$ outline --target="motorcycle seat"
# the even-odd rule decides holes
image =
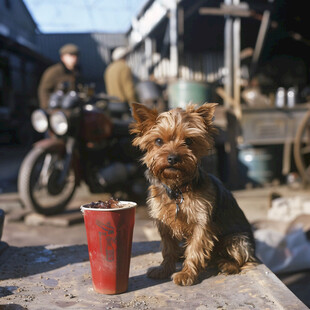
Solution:
[[[113,128],[112,131],[112,136],[115,137],[124,136],[128,136],[129,134],[129,126],[133,121],[132,117],[128,119],[112,119]]]
[[[130,108],[127,102],[108,102],[108,110],[112,116],[117,115],[130,114]]]

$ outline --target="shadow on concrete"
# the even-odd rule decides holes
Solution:
[[[132,247],[132,257],[136,257],[137,256],[146,254],[151,253],[156,253],[161,251],[160,246],[160,241],[147,241],[143,242],[133,242]]]
[[[7,287],[9,286],[1,287],[0,285],[0,298],[11,295],[15,294],[11,291],[13,291],[17,289],[19,288],[15,286],[13,286]],[[0,308],[1,310],[1,306]]]
[[[154,286],[160,285],[167,282],[172,282],[172,281],[171,277],[170,277],[166,279],[152,279],[147,277],[146,273],[139,275],[131,277],[130,276],[129,282],[129,286],[128,290],[129,292],[136,291],[146,288]],[[219,271],[215,268],[208,268],[208,269],[200,273],[196,282],[193,286],[200,284],[200,283],[209,278],[218,275]],[[182,267],[182,262],[178,262],[176,268],[176,272],[181,271]],[[151,267],[156,267],[156,265],[155,265]]]
[[[164,283],[172,281],[170,278],[166,279],[156,280],[158,279],[152,279],[147,277],[146,273],[136,276],[129,277],[128,292],[138,291],[146,288],[155,286],[160,285]]]
[[[0,281],[2,280],[26,277],[37,274],[46,272],[57,269],[70,264],[71,265],[82,262],[89,261],[88,248],[86,244],[84,245],[54,246],[38,246],[20,247],[10,246],[1,254],[0,259],[1,272],[0,275]],[[132,257],[133,257],[149,253],[155,253],[159,251],[160,241],[152,241],[150,242],[133,242],[132,251]]]
[[[20,310],[29,309],[27,308],[26,308],[20,305],[16,304],[2,305],[0,303],[0,310]]]
[[[74,245],[72,246],[48,246],[50,247],[42,246],[18,247],[10,246],[4,251],[0,257],[0,263],[1,269],[0,280],[20,278],[46,272],[71,264],[87,261],[89,260],[87,245]]]

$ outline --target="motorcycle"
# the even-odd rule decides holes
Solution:
[[[18,177],[18,189],[21,200],[25,207],[34,210],[38,213],[46,215],[51,215],[63,212],[75,193],[77,187],[84,181],[92,193],[109,193],[114,197],[120,199],[144,199],[147,191],[147,186],[142,168],[139,164],[138,160],[141,155],[132,145],[128,127],[132,120],[128,104],[116,101],[115,98],[102,94],[88,94],[88,91],[71,91],[67,93],[58,90],[50,97],[49,109],[45,110],[39,109],[34,111],[31,116],[32,125],[37,132],[49,136],[37,142],[23,160]]]

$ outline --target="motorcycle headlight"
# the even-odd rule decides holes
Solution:
[[[59,111],[57,112],[52,114],[50,118],[50,125],[52,129],[56,134],[61,136],[66,134],[68,130],[68,121],[64,113]]]
[[[36,131],[40,133],[44,133],[48,128],[48,119],[46,113],[42,110],[36,110],[32,113],[31,117],[31,121],[33,126]]]

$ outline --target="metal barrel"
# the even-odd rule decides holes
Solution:
[[[275,179],[279,177],[279,168],[281,165],[279,158],[275,152],[272,148],[264,147],[256,147],[248,146],[250,147],[240,148],[239,151],[239,161],[241,165],[246,171],[246,175],[247,181],[255,184],[263,185],[271,182]]]
[[[211,98],[211,91],[210,86],[205,83],[193,81],[179,80],[171,83],[168,87],[168,92],[169,108],[174,108],[178,107],[185,108],[187,104],[191,102],[195,104],[201,105],[206,102],[209,102]]]

